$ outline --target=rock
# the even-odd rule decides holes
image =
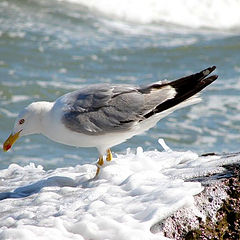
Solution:
[[[234,240],[240,239],[240,167],[240,163],[231,165],[225,166],[226,171],[223,173],[209,176],[196,179],[192,179],[192,181],[201,181],[201,182],[205,188],[204,191],[194,197],[194,206],[190,207],[186,207],[178,210],[174,214],[163,221],[154,225],[150,230],[154,233],[161,231],[165,237],[178,240],[192,240],[199,239],[206,240],[210,239],[221,240]]]

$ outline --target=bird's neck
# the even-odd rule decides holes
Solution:
[[[39,115],[40,125],[39,123],[40,128],[40,132],[38,133],[44,133],[44,129],[46,128],[46,124],[47,126],[50,122],[50,116],[52,108],[54,103],[52,102],[40,102],[41,106],[41,111],[40,109]]]

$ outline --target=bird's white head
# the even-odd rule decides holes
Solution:
[[[41,125],[42,119],[44,116],[45,111],[46,113],[46,108],[47,102],[34,102],[29,105],[21,111],[16,119],[12,132],[8,138],[4,143],[3,145],[3,149],[4,151],[8,151],[16,141],[19,137],[32,134],[41,133]]]

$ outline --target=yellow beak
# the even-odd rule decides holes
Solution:
[[[3,145],[3,149],[5,152],[9,150],[19,137],[19,135],[21,131],[17,132],[17,133],[13,135],[12,133],[4,143]]]

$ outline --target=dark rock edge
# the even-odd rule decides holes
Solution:
[[[150,230],[154,233],[161,231],[165,237],[178,240],[194,240],[198,239],[205,240],[211,239],[212,240],[240,240],[240,163],[236,164],[224,166],[226,170],[224,173],[209,176],[196,179],[191,181],[200,181],[205,188],[202,192],[194,197],[195,204],[199,210],[200,214],[196,214],[193,209],[187,208],[180,209],[171,216],[161,222],[154,225]],[[201,217],[202,212],[205,219]]]

